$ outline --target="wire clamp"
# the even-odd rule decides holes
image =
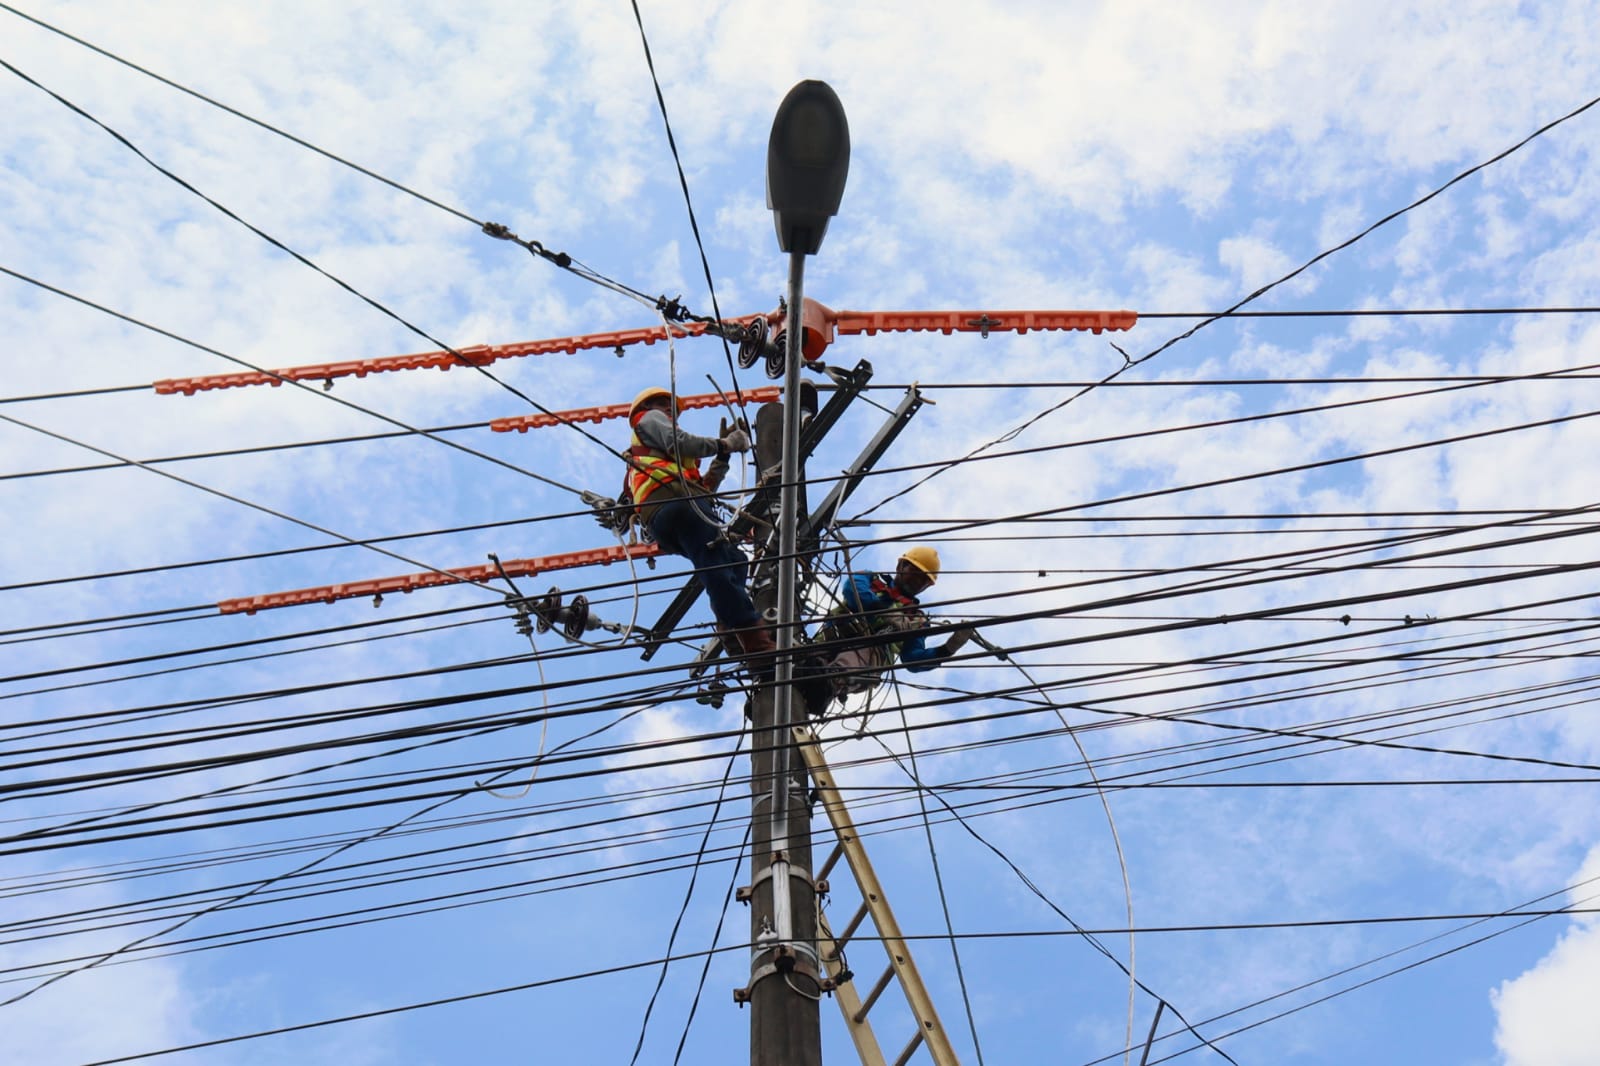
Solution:
[[[582,501],[594,511],[594,518],[601,528],[620,534],[625,533],[631,521],[632,507],[622,501],[584,489],[580,494]]]
[[[686,321],[690,316],[688,310],[681,302],[681,296],[670,299],[663,295],[657,298],[656,309],[663,317],[671,321],[678,322]]]
[[[571,256],[563,252],[551,252],[543,244],[536,240],[522,239],[503,224],[490,221],[482,224],[482,232],[493,238],[513,242],[523,247],[532,254],[543,258],[564,269],[569,268],[573,261]]]

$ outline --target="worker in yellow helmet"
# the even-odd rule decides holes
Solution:
[[[727,472],[730,455],[750,449],[750,435],[737,426],[714,438],[687,433],[677,425],[677,407],[671,392],[658,386],[644,389],[631,404],[629,420],[633,436],[628,450],[627,495],[638,511],[639,518],[662,549],[690,560],[704,585],[721,633],[732,649],[755,655],[774,650],[772,630],[762,626],[746,586],[748,561],[742,551],[725,537],[709,500]],[[714,458],[708,469],[702,474],[699,460]]]
[[[813,714],[820,716],[834,699],[871,690],[879,684],[882,672],[897,660],[913,673],[932,669],[958,652],[975,635],[971,628],[958,629],[938,648],[928,648],[924,631],[929,624],[917,597],[936,582],[942,564],[934,548],[920,544],[907,550],[898,558],[895,573],[854,573],[847,575],[840,592],[840,602],[821,627],[812,654],[799,668],[800,688]],[[893,639],[866,640],[873,637],[889,637]]]

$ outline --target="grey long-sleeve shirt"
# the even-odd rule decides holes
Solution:
[[[670,456],[680,456],[685,460],[702,458],[715,455],[718,450],[718,439],[713,437],[702,437],[685,431],[674,423],[663,411],[649,410],[634,428],[634,434],[640,443],[646,447]]]

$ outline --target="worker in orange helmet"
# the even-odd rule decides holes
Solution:
[[[655,386],[641,391],[631,405],[629,419],[632,431],[626,480],[627,492],[641,521],[663,550],[690,560],[704,585],[721,634],[732,650],[755,656],[775,650],[772,631],[763,625],[746,587],[748,561],[742,551],[729,541],[712,509],[710,498],[727,472],[730,455],[751,448],[749,432],[737,426],[714,438],[689,434],[677,425],[677,406],[671,392]],[[708,469],[702,474],[699,460],[714,458]]]
[[[924,631],[930,625],[917,597],[936,582],[942,564],[934,548],[920,544],[907,550],[898,558],[895,573],[853,573],[846,576],[840,594],[841,604],[831,612],[820,629],[812,653],[799,668],[800,690],[813,715],[822,715],[833,700],[876,688],[882,673],[897,660],[913,673],[932,669],[948,659],[975,636],[970,626],[958,629],[938,648],[928,648]]]

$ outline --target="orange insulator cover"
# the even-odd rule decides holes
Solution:
[[[1006,331],[1024,334],[1032,330],[1078,330],[1099,333],[1106,330],[1119,331],[1131,329],[1138,321],[1134,311],[1085,311],[1057,310],[1019,311],[973,311],[888,311],[878,312],[844,311],[833,313],[834,326],[840,334],[875,334],[879,332],[937,331],[947,335],[953,332],[981,332]]]
[[[635,344],[652,344],[667,337],[664,327],[659,326],[498,345],[480,345],[460,348],[454,353],[445,350],[376,358],[299,366],[270,371],[256,371],[163,380],[152,383],[156,393],[192,395],[196,392],[263,384],[277,386],[285,381],[328,381],[343,377],[364,377],[370,373],[429,368],[448,370],[462,365],[483,366],[505,359],[546,354],[574,354],[581,350],[619,348]],[[706,332],[706,324],[689,321],[672,327],[676,336],[694,336]]]
[[[810,298],[802,298],[801,321],[801,347],[802,357],[809,362],[817,360],[834,340],[836,312]]]
[[[629,402],[548,413],[508,417],[491,421],[490,428],[495,432],[525,432],[530,429],[547,427],[572,422],[598,422],[610,419],[627,417],[630,410]],[[721,406],[725,401],[722,393],[678,397],[679,410],[685,410]],[[781,388],[777,386],[767,386],[758,388],[742,390],[744,404],[775,403],[781,396]],[[737,404],[740,397],[728,393],[726,400]]]
[[[368,359],[304,365],[271,371],[252,371],[154,381],[156,393],[192,395],[197,392],[264,384],[278,387],[286,380],[330,382],[341,377],[364,377],[371,373],[428,368],[447,370],[464,365],[481,367],[503,359],[597,349],[618,349],[635,344],[649,345],[668,336],[662,325],[500,345],[485,345]],[[913,331],[968,332],[1051,330],[1128,330],[1137,322],[1137,314],[1131,311],[932,311],[836,312],[814,300],[805,297],[801,309],[802,353],[808,362],[818,359],[839,333],[848,334]],[[675,336],[696,336],[707,332],[708,324],[692,321],[672,326]],[[775,312],[767,317],[774,330],[783,329],[783,316]],[[746,324],[757,316],[744,316],[723,320],[730,325]]]
[[[501,566],[481,565],[336,584],[220,601],[217,606],[221,614],[254,614],[259,610],[315,603],[332,603],[342,599],[369,597],[394,592],[409,593],[417,589],[467,582],[488,582],[500,578],[502,566],[505,574],[513,578],[596,564],[604,565],[633,558],[646,558],[660,554],[657,544],[629,544],[582,550],[546,556],[502,561]]]

